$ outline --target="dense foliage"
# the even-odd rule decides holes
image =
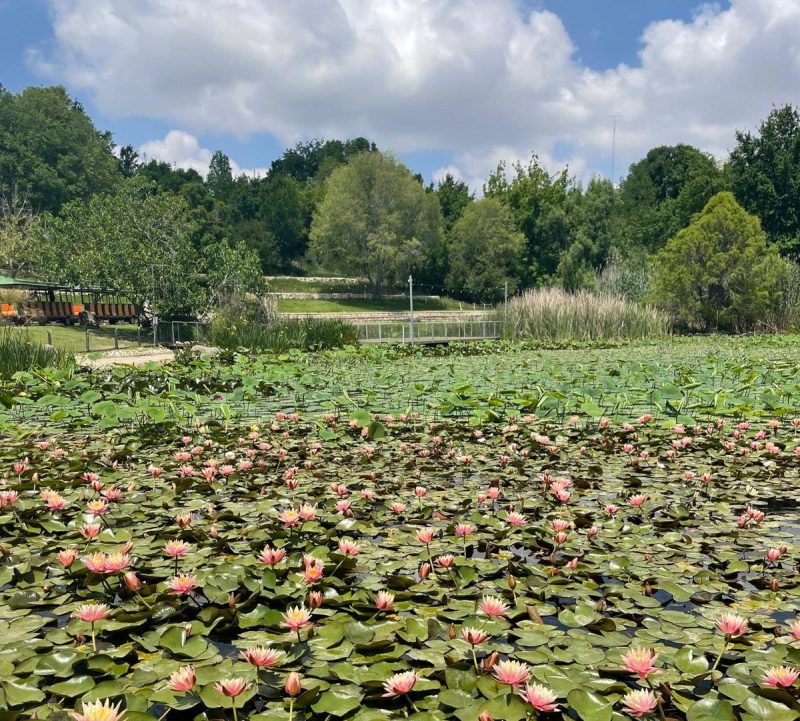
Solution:
[[[412,271],[419,291],[449,295],[472,301],[496,300],[506,284],[519,289],[555,284],[571,291],[609,288],[612,275],[629,299],[645,297],[639,271],[651,267],[650,259],[683,230],[717,192],[730,191],[741,205],[760,220],[768,242],[786,258],[797,259],[800,233],[800,116],[793,106],[776,107],[756,132],[738,131],[730,156],[724,163],[686,144],[654,148],[632,166],[618,187],[598,177],[581,184],[564,168],[552,171],[535,156],[508,169],[503,162],[489,175],[483,188],[485,197],[503,205],[512,221],[505,232],[488,231],[483,240],[485,258],[503,258],[482,274],[463,260],[469,257],[467,223],[458,223],[476,201],[467,184],[450,174],[426,187],[417,175],[364,138],[301,142],[273,161],[265,178],[234,176],[230,159],[218,150],[213,156],[207,176],[154,160],[143,163],[131,145],[114,150],[110,135],[97,131],[82,109],[62,88],[30,88],[19,94],[0,91],[0,197],[18,199],[0,203],[0,261],[5,272],[48,276],[53,269],[41,262],[30,214],[76,215],[78,208],[98,196],[113,195],[124,180],[148,179],[167,204],[183,203],[186,222],[179,235],[189,235],[195,256],[185,270],[191,276],[194,265],[213,267],[220,250],[233,249],[251,271],[256,254],[262,273],[328,272],[369,277],[374,292],[379,294],[391,287],[404,287],[407,274]],[[770,288],[772,317],[791,318],[799,313],[786,310],[782,286]],[[517,233],[524,237],[524,244],[506,242]],[[75,267],[60,274],[75,277]],[[675,308],[670,297],[663,305]]]
[[[794,683],[800,662],[796,555],[798,512],[797,339],[701,339],[675,345],[549,353],[521,351],[444,359],[373,348],[274,358],[201,359],[183,365],[97,372],[49,371],[3,382],[1,416],[9,433],[0,453],[6,481],[0,500],[1,714],[21,718],[60,718],[70,710],[86,714],[99,702],[125,711],[128,721],[186,718],[276,720],[325,717],[362,721],[402,718],[473,721],[482,713],[510,721],[534,715],[543,721],[617,721],[634,716],[644,719],[790,721],[800,716]],[[409,373],[425,388],[392,393]],[[38,407],[56,409],[49,417],[32,412]],[[180,409],[194,402],[193,421]]]
[[[30,337],[25,330],[9,328],[0,329],[0,377],[9,378],[19,371],[32,371],[45,368],[68,368],[75,362],[70,354],[62,350],[41,344]]]
[[[693,329],[706,330],[747,331],[768,325],[772,309],[778,308],[779,294],[786,268],[775,247],[769,245],[758,219],[740,207],[731,193],[725,192],[713,197],[687,228],[679,232],[656,256],[653,283],[653,295],[664,305],[670,308],[683,325]]]

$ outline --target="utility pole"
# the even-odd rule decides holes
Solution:
[[[616,115],[612,116],[613,121],[612,138],[612,155],[611,174],[611,178],[612,186],[615,186],[615,166],[616,144],[616,129],[617,119],[622,116]]]
[[[408,278],[409,288],[410,314],[410,342],[412,346],[414,342],[414,319],[413,296],[413,278],[410,274]]]

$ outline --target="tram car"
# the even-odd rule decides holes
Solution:
[[[19,325],[61,323],[66,325],[107,323],[136,322],[139,316],[136,306],[112,291],[75,288],[27,280],[0,277],[0,316],[4,322]]]

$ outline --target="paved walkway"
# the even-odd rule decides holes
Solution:
[[[175,359],[175,352],[164,348],[153,348],[145,349],[138,348],[134,349],[123,349],[105,352],[101,354],[84,354],[76,355],[76,361],[79,365],[88,367],[99,368],[115,365],[141,365],[153,361],[162,363],[171,361]]]

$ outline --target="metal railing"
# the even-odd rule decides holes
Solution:
[[[478,319],[476,320],[421,320],[413,322],[413,334],[411,321],[395,322],[362,323],[356,324],[359,340],[366,343],[434,344],[455,341],[480,341],[500,338],[503,334],[503,322],[499,320]]]

